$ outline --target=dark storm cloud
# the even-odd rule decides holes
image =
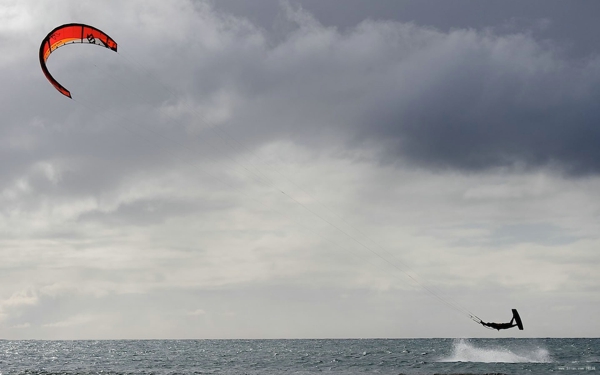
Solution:
[[[452,168],[475,171],[498,167],[556,167],[570,174],[587,174],[600,172],[600,152],[596,146],[600,140],[600,112],[596,104],[600,96],[600,63],[595,48],[579,40],[574,40],[580,55],[569,55],[569,42],[556,37],[557,29],[540,36],[532,31],[544,29],[558,17],[557,9],[540,13],[540,19],[534,19],[535,10],[525,6],[527,16],[540,22],[521,27],[506,26],[510,12],[503,12],[505,18],[496,18],[497,27],[485,28],[475,14],[470,20],[480,28],[454,29],[448,24],[440,29],[386,21],[364,21],[342,30],[318,22],[319,12],[315,17],[294,3],[281,6],[289,22],[297,25],[278,44],[271,46],[265,42],[251,53],[245,49],[236,60],[217,53],[214,58],[237,77],[233,91],[247,100],[235,109],[239,115],[228,124],[244,138],[258,142],[280,137],[292,137],[295,142],[330,145],[344,139],[347,147],[378,147],[383,163],[406,160],[426,168]],[[566,32],[574,37],[582,33],[576,26]],[[311,2],[299,3],[304,6],[322,9]],[[458,24],[469,25],[464,14]],[[463,11],[481,12],[464,6]],[[232,8],[241,7],[239,3],[231,2]]]
[[[242,153],[281,138],[317,149],[333,146],[354,149],[366,147],[378,149],[381,162],[409,161],[423,167],[480,170],[501,166],[557,166],[571,173],[595,173],[600,170],[598,144],[600,114],[595,105],[600,93],[600,63],[579,27],[568,21],[575,11],[565,12],[563,18],[557,17],[565,7],[556,2],[538,11],[530,5],[493,5],[483,9],[475,3],[381,2],[373,6],[360,2],[335,12],[326,2],[259,2],[252,9],[238,1],[213,2],[214,10],[197,1],[193,10],[175,24],[154,14],[136,21],[137,33],[120,26],[110,27],[112,36],[123,42],[123,53],[134,58],[134,64],[99,48],[63,48],[49,62],[55,75],[91,108],[73,105],[57,95],[44,101],[52,89],[38,73],[15,79],[39,90],[17,90],[2,128],[3,139],[27,141],[30,147],[11,151],[11,162],[3,167],[3,178],[14,179],[9,170],[18,170],[38,160],[69,160],[72,168],[63,175],[73,193],[105,190],[133,171],[181,161],[179,154],[200,150],[202,154],[183,157],[224,158],[231,153]],[[21,110],[28,99],[38,104],[34,114],[44,121],[29,121],[30,112]],[[235,141],[216,136],[211,127],[222,127]],[[589,15],[591,6],[576,2],[577,14]],[[520,14],[524,25],[515,26],[515,16]],[[225,113],[215,121],[209,112]],[[34,60],[28,71],[39,73]],[[576,48],[578,58],[565,53]],[[590,26],[585,15],[581,23]],[[550,26],[538,26],[545,19]],[[558,36],[562,30],[570,39]],[[160,54],[155,48],[159,36]]]
[[[481,36],[471,32],[457,31],[440,37],[441,47],[426,52],[407,72],[409,79],[396,75],[398,86],[388,85],[381,93],[380,102],[367,112],[368,125],[359,128],[361,138],[383,140],[386,144],[387,157],[406,157],[420,165],[475,170],[501,166],[522,166],[527,167],[556,166],[570,173],[597,173],[600,169],[600,154],[596,146],[600,140],[600,111],[596,103],[600,97],[600,61],[593,59],[586,61],[570,62],[536,44],[535,40],[522,36],[497,37]],[[411,89],[405,90],[399,87],[407,83]]]
[[[597,36],[599,31],[596,15],[600,12],[600,3],[588,1],[534,0],[524,2],[519,0],[492,1],[464,0],[445,1],[429,0],[380,0],[376,1],[356,0],[345,0],[342,5],[334,1],[308,0],[295,0],[290,3],[299,5],[314,16],[323,25],[335,27],[343,31],[353,28],[365,20],[383,21],[412,22],[420,26],[431,27],[443,32],[448,32],[454,29],[494,30],[505,33],[524,32],[530,33],[541,39],[552,40],[575,56],[584,56],[598,52]],[[263,0],[251,2],[243,0],[214,0],[210,2],[216,10],[248,19],[266,29],[276,31],[282,20],[281,7],[282,0]]]

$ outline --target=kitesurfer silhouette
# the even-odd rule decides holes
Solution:
[[[487,323],[482,321],[481,324],[487,327],[488,327],[499,330],[504,329],[508,329],[517,326],[517,323],[513,324],[514,320],[514,318],[508,323],[492,323],[494,322]]]
[[[509,323],[494,323],[492,322],[488,323],[483,321],[479,321],[483,326],[498,330],[498,331],[502,329],[507,329],[518,326],[519,330],[523,330],[523,326],[519,315],[516,309],[512,309],[513,315],[513,317]]]

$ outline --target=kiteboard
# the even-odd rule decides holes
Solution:
[[[523,326],[521,319],[516,309],[512,309],[513,317],[514,318],[517,325],[520,331],[524,329]]]

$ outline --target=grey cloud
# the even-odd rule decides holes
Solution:
[[[412,22],[420,26],[431,27],[443,32],[449,32],[456,29],[493,30],[504,34],[522,32],[533,35],[541,40],[553,40],[572,56],[584,57],[597,52],[596,36],[599,31],[595,15],[600,9],[599,3],[586,1],[566,2],[558,0],[532,0],[524,2],[517,0],[489,1],[484,4],[475,0],[455,0],[451,2],[442,2],[434,0],[380,0],[376,2],[361,0],[345,0],[342,6],[334,1],[306,0],[288,1],[305,9],[324,25],[335,27],[343,32],[352,29],[365,20],[383,21]],[[247,19],[265,29],[275,32],[282,19],[280,4],[283,0],[261,0],[250,3],[243,0],[219,0],[210,2],[216,10]]]
[[[230,88],[230,94],[244,98],[235,109],[236,116],[226,125],[242,137],[258,143],[282,136],[312,145],[341,143],[348,147],[375,147],[383,150],[381,157],[383,162],[406,160],[426,168],[453,168],[473,171],[506,166],[531,168],[556,167],[570,174],[596,174],[600,169],[597,146],[600,136],[597,126],[600,114],[595,105],[600,93],[600,64],[596,58],[569,59],[553,46],[525,33],[498,35],[488,31],[460,30],[441,32],[413,25],[367,21],[344,33],[312,21],[298,26],[284,41],[273,47],[260,43],[248,49],[223,48],[215,58],[225,70],[215,70],[216,75],[235,74],[237,84]],[[198,78],[206,73],[196,70]]]
[[[101,222],[105,225],[125,225],[132,224],[146,226],[160,224],[172,217],[185,217],[186,215],[197,214],[201,212],[208,212],[219,209],[229,208],[230,204],[222,204],[208,202],[204,203],[196,201],[192,202],[185,200],[152,198],[154,199],[139,199],[133,202],[121,204],[115,210],[108,212],[103,212],[98,210],[85,212],[77,219],[81,221]]]
[[[496,312],[517,289],[528,306],[553,304],[538,293],[543,287],[563,291],[570,274],[588,274],[569,286],[598,285],[589,265],[597,259],[597,178],[570,180],[544,167],[554,166],[570,173],[596,174],[598,65],[593,46],[583,39],[565,48],[579,26],[567,26],[558,16],[562,8],[537,13],[525,4],[524,19],[510,20],[517,3],[472,9],[464,2],[442,4],[435,15],[429,2],[359,2],[333,13],[329,2],[256,2],[257,13],[243,7],[236,13],[220,0],[209,7],[203,2],[113,1],[100,8],[81,2],[26,3],[23,12],[37,19],[17,30],[0,27],[2,41],[24,40],[20,47],[0,45],[2,120],[0,124],[0,221],[3,280],[0,301],[9,301],[0,314],[12,337],[156,337],[199,337],[205,327],[212,337],[326,335],[355,335],[404,334],[397,318],[437,320],[441,327],[415,324],[411,335],[464,335],[463,325],[448,327],[446,312],[419,290],[409,297],[410,284],[401,273],[285,196],[282,191],[354,234],[347,220],[438,285],[454,284],[467,306],[477,308],[493,294]],[[98,47],[65,46],[50,57],[51,70],[73,93],[75,102],[62,97],[46,81],[37,64],[37,43],[53,26],[76,19],[96,25],[119,41],[119,55]],[[11,295],[29,287],[38,290],[36,305]],[[356,309],[341,327],[323,330],[347,309]],[[299,329],[288,326],[289,313],[303,316],[314,310]],[[281,157],[280,169],[299,185],[294,185],[266,164]],[[190,334],[190,323],[221,315]],[[507,252],[516,263],[509,271],[501,264]],[[368,313],[374,318],[357,329],[356,320]],[[576,6],[584,24],[593,12]],[[259,182],[265,174],[275,182],[273,187]],[[248,317],[240,314],[249,306],[256,308]],[[147,320],[139,321],[149,311],[158,312]],[[259,326],[260,332],[244,329],[245,325]],[[538,179],[528,169],[541,168]],[[294,308],[280,308],[283,298]],[[323,301],[332,301],[326,312]]]
[[[529,223],[507,224],[491,228],[479,227],[485,234],[480,238],[460,238],[453,243],[454,246],[479,247],[484,247],[496,250],[501,250],[513,247],[516,245],[533,244],[550,248],[558,246],[566,246],[574,244],[578,241],[583,239],[583,236],[579,236],[564,228],[551,224],[541,222],[539,223]]]
[[[224,157],[283,138],[315,148],[376,148],[382,163],[407,161],[426,168],[454,168],[471,172],[502,166],[540,167],[555,166],[573,174],[597,173],[600,168],[597,147],[599,113],[594,105],[599,93],[600,63],[593,58],[572,60],[551,45],[526,33],[502,35],[476,29],[440,31],[422,26],[384,21],[365,21],[341,30],[319,23],[317,17],[293,5],[276,7],[290,27],[285,37],[273,45],[267,30],[200,5],[169,33],[162,34],[161,53],[154,53],[155,38],[136,38],[136,49],[154,52],[140,58],[142,68],[108,55],[101,49],[80,56],[72,51],[53,57],[58,74],[65,75],[92,108],[78,108],[78,116],[53,114],[46,121],[61,125],[50,134],[29,135],[38,146],[35,155],[22,154],[23,164],[38,158],[67,158],[74,160],[85,154],[85,169],[94,173],[77,176],[71,187],[99,191],[117,183],[132,170],[155,165],[167,155],[187,153],[186,147],[203,152],[193,157]],[[218,137],[208,128],[217,125],[245,143],[242,148]],[[154,36],[165,24],[141,24],[141,34],[151,29]],[[171,106],[182,105],[181,113],[160,117]],[[206,113],[219,110],[226,115],[220,120],[212,120]],[[207,36],[200,21],[216,27],[217,32]],[[49,106],[40,108],[39,117],[53,112]],[[12,132],[20,127],[20,120],[14,116]],[[68,139],[55,131],[69,128]],[[100,59],[94,67],[89,63],[90,55]],[[177,91],[175,99],[164,85]],[[57,59],[68,62],[61,69]],[[102,108],[110,108],[112,113],[102,113]],[[59,102],[59,108],[73,107]],[[170,67],[159,72],[156,67]]]
[[[496,38],[458,31],[440,37],[440,45],[425,52],[426,56],[417,60],[415,65],[398,74],[398,87],[390,87],[382,93],[381,104],[369,111],[370,127],[359,127],[361,137],[382,140],[388,143],[388,156],[407,157],[414,162],[426,166],[456,168],[466,170],[479,170],[492,167],[521,165],[526,167],[557,166],[571,173],[597,173],[600,166],[596,144],[600,135],[596,125],[600,119],[595,103],[599,93],[600,73],[598,61],[570,63],[542,48],[529,38],[521,36]],[[409,85],[405,91],[401,87],[403,83]],[[402,73],[412,78],[401,78]]]
[[[124,40],[125,52],[141,51],[142,68],[99,49],[63,48],[51,57],[52,71],[72,85],[74,93],[94,108],[75,106],[54,94],[33,62],[26,64],[28,74],[8,78],[17,90],[7,98],[9,105],[1,128],[3,161],[1,175],[4,186],[15,180],[21,171],[41,160],[70,160],[60,188],[69,187],[69,193],[103,192],[136,170],[174,164],[173,155],[180,159],[224,157],[231,153],[242,153],[280,138],[322,149],[326,147],[379,149],[381,162],[409,161],[423,167],[480,170],[501,166],[539,167],[552,165],[574,174],[597,173],[600,168],[597,147],[599,114],[595,104],[599,95],[600,63],[592,57],[571,60],[551,44],[528,33],[500,35],[480,29],[454,30],[435,21],[421,21],[438,27],[440,31],[422,26],[383,21],[363,21],[344,12],[347,25],[316,2],[301,2],[288,5],[260,3],[266,14],[276,14],[289,24],[285,37],[272,44],[269,30],[226,14],[243,5],[233,2],[212,4],[223,13],[214,13],[201,3],[169,33],[160,34],[166,24],[157,17],[154,23],[139,23],[139,32],[153,37],[140,38],[117,26],[111,34]],[[183,103],[181,115],[159,116],[170,106],[181,104],[163,85],[196,104]],[[244,143],[242,148],[217,137],[208,127],[217,125]],[[384,17],[377,9],[396,5],[376,5],[372,19],[407,20],[394,16]],[[396,9],[424,15],[413,3],[404,3]],[[212,110],[225,113],[223,119],[214,121],[204,115]],[[32,111],[23,109],[26,102],[38,103]],[[155,49],[157,35],[162,36],[160,53]],[[30,123],[31,112],[44,122]],[[215,27],[213,34],[203,33],[203,27]],[[267,22],[257,16],[248,20],[260,23]],[[360,14],[361,5],[356,3],[355,14]]]
[[[491,237],[492,244],[500,246],[527,242],[540,244],[546,246],[562,246],[574,243],[580,239],[553,225],[539,223],[537,224],[508,225],[496,229]]]

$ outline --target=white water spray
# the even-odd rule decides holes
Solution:
[[[465,339],[456,339],[453,345],[453,351],[448,357],[442,358],[437,362],[470,362],[493,363],[548,363],[552,362],[548,350],[540,347],[521,347],[509,344],[484,347],[485,346],[477,346]]]

